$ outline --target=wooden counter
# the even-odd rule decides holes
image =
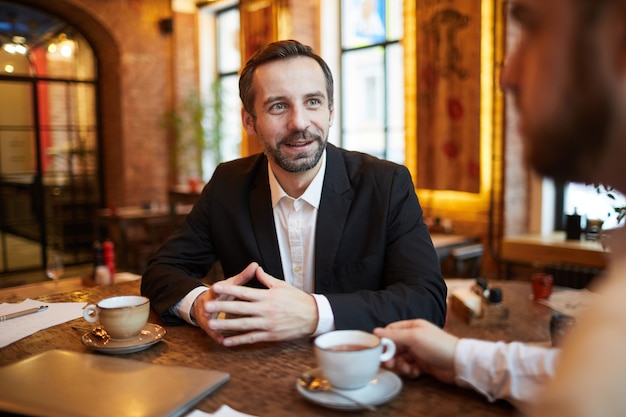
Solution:
[[[565,232],[556,232],[549,235],[534,234],[502,238],[501,258],[505,261],[511,263],[523,263],[533,265],[574,265],[602,269],[606,268],[607,262],[607,255],[599,241],[575,240],[565,240]]]

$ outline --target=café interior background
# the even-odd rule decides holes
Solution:
[[[163,124],[163,114],[181,106],[194,91],[207,96],[220,69],[216,65],[220,57],[217,17],[233,11],[236,18],[228,45],[239,50],[239,63],[222,74],[236,77],[237,68],[256,48],[272,40],[294,38],[312,46],[330,63],[336,80],[336,109],[350,100],[342,95],[342,83],[361,74],[342,73],[342,33],[341,4],[354,6],[362,0],[252,0],[228,1],[134,0],[23,0],[0,2],[0,16],[5,28],[25,23],[38,37],[41,48],[26,57],[0,49],[0,186],[2,191],[0,273],[42,267],[44,247],[57,241],[64,246],[69,263],[89,262],[94,238],[94,211],[103,208],[167,203],[169,188],[187,180],[171,161],[177,138]],[[521,141],[516,132],[515,115],[498,88],[499,70],[508,45],[516,39],[513,29],[508,27],[501,0],[433,0],[421,2],[396,0],[385,4],[400,7],[395,43],[400,46],[397,67],[390,66],[389,71],[400,70],[403,93],[387,91],[386,108],[395,110],[386,117],[401,121],[403,149],[398,159],[411,170],[416,186],[424,181],[420,176],[430,139],[424,132],[425,113],[440,121],[439,132],[454,132],[453,121],[422,101],[428,79],[422,70],[425,18],[446,10],[462,11],[458,27],[440,27],[441,33],[455,29],[457,45],[440,46],[454,49],[468,64],[463,76],[470,103],[450,114],[463,116],[471,127],[463,140],[474,144],[473,173],[475,180],[469,191],[434,188],[416,188],[427,220],[441,219],[455,233],[478,237],[485,247],[481,275],[490,278],[504,277],[500,256],[500,241],[503,236],[542,231],[541,182],[533,177],[522,160]],[[240,120],[227,119],[240,137],[236,150],[223,159],[259,152],[259,145],[247,139],[240,130]],[[345,126],[349,113],[338,110],[330,141],[350,148]],[[465,174],[440,161],[429,167],[436,177],[459,183]],[[69,40],[73,49],[72,58],[64,58],[49,45],[60,47]],[[452,147],[444,143],[448,157],[463,152],[463,142]],[[36,27],[36,21],[48,21],[49,27]],[[464,36],[464,25],[471,26],[471,36]],[[16,41],[3,36],[0,41],[4,44]],[[231,88],[230,102],[239,100]],[[11,73],[7,70],[9,61],[16,63]],[[210,172],[203,173],[203,181],[209,180]]]

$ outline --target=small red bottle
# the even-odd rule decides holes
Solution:
[[[110,272],[110,278],[111,284],[114,283],[115,271],[115,261],[114,246],[113,241],[107,240],[102,243],[104,264],[106,265]]]

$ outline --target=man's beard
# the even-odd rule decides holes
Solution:
[[[279,141],[274,149],[267,142],[263,142],[264,153],[268,158],[285,171],[293,173],[304,172],[314,168],[320,160],[326,147],[327,138],[323,138],[317,134],[311,133],[307,130],[294,132]],[[317,148],[313,154],[306,152],[302,152],[296,155],[295,159],[291,159],[280,151],[282,146],[289,146],[288,143],[298,141],[303,139],[308,140],[312,140],[318,144]]]
[[[559,182],[565,181],[580,182],[594,182],[595,174],[606,149],[609,138],[609,132],[614,113],[611,104],[611,91],[604,82],[604,78],[596,67],[596,59],[592,47],[579,36],[572,51],[573,58],[570,67],[571,72],[566,80],[565,90],[561,92],[560,108],[556,111],[554,119],[541,126],[528,127],[525,149],[526,159],[539,174],[553,178]]]

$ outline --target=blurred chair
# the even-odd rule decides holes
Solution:
[[[475,278],[479,276],[484,251],[484,247],[482,243],[476,243],[474,244],[465,245],[451,249],[450,257],[453,263],[453,271],[454,277],[461,278]]]
[[[129,257],[131,258],[129,268],[133,272],[141,274],[145,271],[148,262],[150,258],[159,248],[169,236],[171,232],[171,225],[169,216],[157,217],[144,220],[141,225],[137,228],[136,232],[129,243]]]

